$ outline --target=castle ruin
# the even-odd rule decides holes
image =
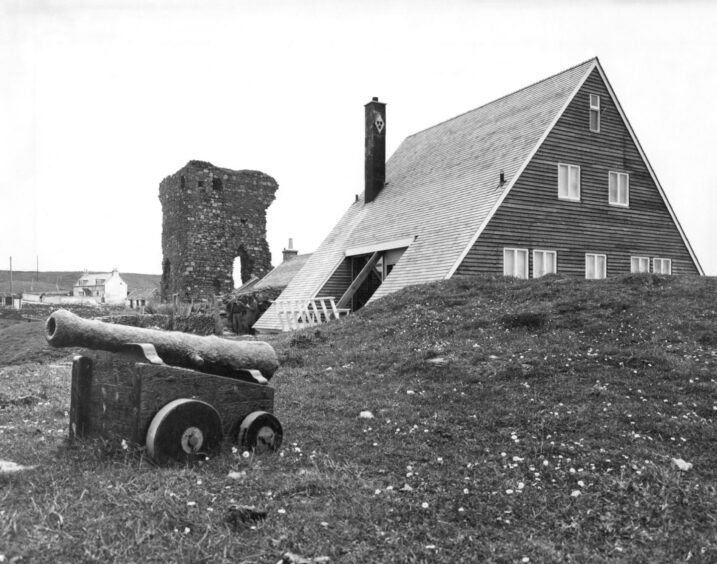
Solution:
[[[208,162],[192,160],[177,172],[167,177],[160,183],[159,196],[163,211],[161,300],[166,301],[177,298],[182,301],[204,299],[233,290],[235,284],[232,275],[235,258],[239,257],[241,262],[241,283],[247,282],[252,276],[261,277],[271,269],[271,257],[266,238],[266,209],[273,202],[278,185],[273,178],[259,171],[243,170],[239,171],[216,167]]]

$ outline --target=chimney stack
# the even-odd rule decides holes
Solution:
[[[371,102],[365,105],[365,203],[369,203],[375,199],[383,188],[385,183],[386,121],[386,104],[379,102],[377,97],[374,97]]]
[[[288,244],[288,248],[283,249],[283,261],[285,262],[292,259],[298,255],[298,250],[293,249],[293,239],[289,237]]]

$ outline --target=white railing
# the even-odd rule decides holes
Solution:
[[[337,308],[334,297],[319,297],[308,300],[304,299],[293,300],[287,299],[274,301],[276,306],[283,331],[290,331],[306,327],[309,327],[325,323],[333,319],[339,319],[349,313],[351,309],[341,308]]]

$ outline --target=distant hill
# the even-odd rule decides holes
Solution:
[[[23,271],[12,271],[13,285],[14,292],[41,291],[70,290],[84,272],[78,271],[51,271],[47,272]],[[128,273],[120,272],[122,279],[127,283],[130,290],[141,288],[155,288],[159,286],[161,276],[153,274]],[[11,287],[9,270],[0,270],[0,292],[9,292]]]

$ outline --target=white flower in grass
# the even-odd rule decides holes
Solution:
[[[248,459],[250,456],[250,452],[248,451],[244,451],[242,454],[243,458]]]
[[[570,495],[572,496],[570,497],[574,497],[576,498],[580,496],[581,494],[582,493],[578,490],[573,490]]]
[[[522,482],[519,482],[517,486],[518,490],[522,490],[525,486],[526,485]]]
[[[514,493],[514,490],[512,489],[506,489],[505,492],[506,494],[510,495]]]
[[[276,511],[280,514],[286,514],[286,510],[282,508],[281,508]]]
[[[430,505],[426,502],[423,502],[421,506],[423,509],[427,509],[429,506]]]
[[[585,484],[583,480],[579,480],[577,483],[578,486],[582,488],[583,486],[584,488]]]

